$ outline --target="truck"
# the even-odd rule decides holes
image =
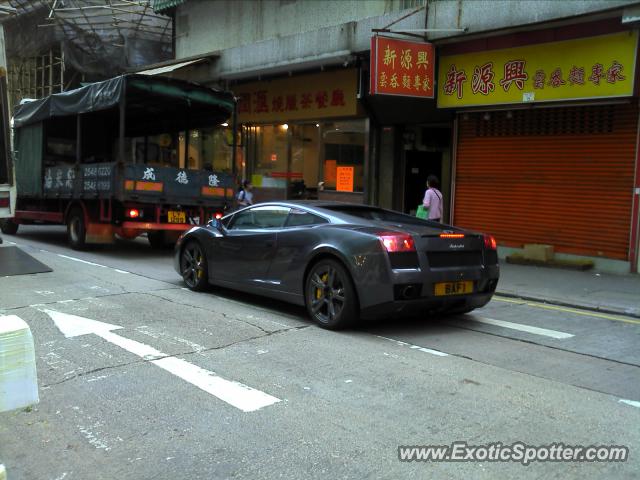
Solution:
[[[235,97],[230,93],[183,80],[136,74],[126,74],[107,80],[84,85],[79,88],[21,104],[13,116],[15,173],[17,185],[17,200],[14,218],[0,220],[0,229],[7,234],[16,234],[21,224],[66,225],[68,243],[75,249],[83,249],[89,244],[112,243],[116,237],[131,239],[146,234],[152,247],[160,248],[175,241],[182,232],[222,214],[233,201],[235,190],[236,134],[230,123],[236,108]]]
[[[0,23],[0,222],[13,216],[16,200],[16,189],[14,175],[9,132],[10,123],[8,103],[6,56],[5,55],[3,27]],[[0,244],[3,240],[0,236]]]

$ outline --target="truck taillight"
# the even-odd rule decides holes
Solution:
[[[497,243],[495,238],[494,236],[485,234],[484,237],[484,244],[486,249],[493,250],[497,250]]]
[[[398,252],[410,252],[415,251],[415,246],[414,241],[411,235],[391,232],[386,232],[378,235],[380,240],[387,252],[391,253]]]
[[[9,208],[9,197],[0,197],[0,208]]]
[[[139,218],[140,216],[140,211],[137,209],[132,208],[127,210],[127,216],[131,218]]]

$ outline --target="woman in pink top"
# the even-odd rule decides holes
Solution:
[[[438,178],[434,175],[429,175],[427,182],[427,189],[423,201],[423,206],[429,209],[428,220],[433,221],[440,222],[442,217],[443,201],[442,193],[438,189],[439,183]]]

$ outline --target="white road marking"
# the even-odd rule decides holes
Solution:
[[[640,408],[640,401],[636,401],[624,399],[619,399],[620,404],[621,403],[624,403],[635,407]]]
[[[227,380],[210,371],[203,369],[184,360],[169,356],[147,345],[119,336],[111,331],[124,328],[123,327],[69,314],[59,312],[43,308],[43,312],[50,316],[63,335],[68,338],[89,334],[94,334],[150,362],[199,388],[204,391],[245,412],[254,411],[282,400],[238,382]]]
[[[110,451],[111,447],[97,436],[103,432],[99,431],[94,431],[94,430],[103,426],[103,423],[97,422],[92,426],[94,427],[89,427],[81,425],[77,425],[77,427],[89,443],[97,449],[102,449],[106,451]]]
[[[449,354],[435,350],[411,344],[397,340],[382,336],[375,335],[376,337],[390,341],[400,346],[407,346],[412,349],[438,356],[442,357],[449,356]]]
[[[537,327],[521,324],[506,321],[483,317],[474,317],[472,321],[493,325],[534,334],[559,339],[565,339],[574,337],[573,334]]]
[[[78,262],[98,267],[103,268],[107,268],[115,271],[120,273],[129,274],[130,272],[118,269],[104,265],[93,262],[88,261],[78,258],[65,255],[61,254],[57,254],[59,257]]]
[[[100,264],[84,260],[78,258],[65,255],[61,254],[57,254],[59,257],[78,262],[102,268],[108,268],[107,266]]]

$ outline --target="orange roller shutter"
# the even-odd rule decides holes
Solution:
[[[617,105],[540,109],[460,114],[456,169],[454,219],[455,225],[492,233],[502,246],[521,247],[526,243],[541,243],[554,245],[557,252],[624,260],[628,258],[638,114],[637,105]]]

